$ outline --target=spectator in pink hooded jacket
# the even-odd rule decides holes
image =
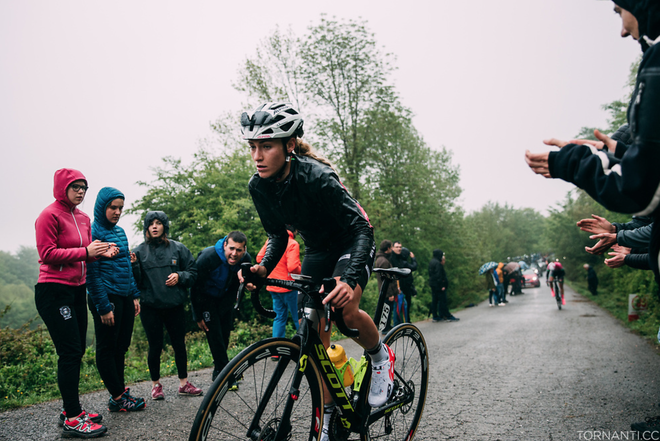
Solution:
[[[103,435],[107,429],[98,423],[103,419],[101,415],[86,412],[81,408],[78,391],[81,360],[85,351],[87,323],[86,282],[86,262],[95,260],[101,256],[112,257],[119,252],[115,244],[91,240],[91,219],[76,207],[83,201],[88,188],[86,179],[81,172],[71,169],[60,169],[55,172],[53,193],[56,200],[42,211],[35,223],[37,249],[39,254],[40,272],[35,291],[35,301],[39,314],[46,325],[58,355],[58,384],[63,402],[63,410],[59,418],[66,437],[92,438]]]

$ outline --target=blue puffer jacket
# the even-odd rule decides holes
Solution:
[[[94,208],[94,221],[92,225],[92,239],[116,244],[120,252],[112,259],[102,258],[88,265],[87,288],[90,297],[100,316],[114,310],[108,299],[108,294],[126,296],[139,297],[139,292],[133,276],[129,247],[126,235],[122,228],[108,221],[106,214],[106,209],[113,200],[119,198],[124,199],[123,193],[113,187],[104,187],[99,191]]]

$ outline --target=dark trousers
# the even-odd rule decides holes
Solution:
[[[588,285],[588,289],[591,293],[591,294],[595,296],[598,295],[597,290],[597,282],[595,283],[589,282]]]
[[[448,309],[446,289],[436,288],[431,287],[432,299],[431,308],[431,312],[434,319],[439,319],[452,317]]]
[[[135,307],[133,297],[108,294],[108,298],[113,307],[115,326],[108,326],[103,324],[94,304],[90,297],[89,302],[89,308],[93,316],[96,338],[96,360],[97,368],[106,388],[113,398],[122,395],[125,390],[124,372],[125,356],[131,343],[135,314]]]
[[[86,286],[72,286],[56,283],[40,283],[35,286],[35,301],[37,309],[48,330],[58,355],[58,384],[67,416],[78,416],[82,411],[79,399],[79,382],[81,361],[85,350],[87,326]]]
[[[206,334],[210,350],[214,360],[215,370],[219,372],[229,363],[227,352],[230,334],[233,326],[233,302],[230,295],[219,299],[206,296],[202,308],[202,318],[209,330]]]
[[[410,311],[412,308],[412,290],[406,290],[404,291],[403,291],[405,299],[406,299],[407,306],[406,311],[406,322],[409,323],[411,322],[410,317]]]
[[[187,355],[185,343],[185,315],[184,306],[180,305],[172,308],[154,308],[150,306],[142,304],[140,316],[141,320],[149,345],[148,356],[147,360],[152,382],[160,380],[160,357],[163,349],[164,337],[163,327],[165,327],[170,337],[175,356],[175,362],[177,369],[179,379],[187,378]]]

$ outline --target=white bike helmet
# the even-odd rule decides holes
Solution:
[[[294,109],[290,103],[274,102],[268,102],[256,108],[251,114],[244,112],[241,117],[241,130],[244,140],[251,140],[277,138],[303,137],[303,128],[303,120],[298,111]]]

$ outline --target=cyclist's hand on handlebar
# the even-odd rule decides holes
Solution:
[[[250,271],[255,275],[264,279],[267,275],[267,271],[265,267],[260,265],[255,265],[250,267]],[[255,284],[249,283],[245,286],[248,291],[254,291],[256,288]],[[240,271],[237,273],[240,283],[243,283],[245,281],[242,274],[242,270],[238,270]]]
[[[342,308],[346,306],[353,299],[354,293],[353,289],[346,283],[339,280],[340,279],[336,277],[337,281],[336,287],[327,295],[323,301],[324,305],[329,303],[335,308]],[[319,293],[323,293],[323,289],[321,289]]]

